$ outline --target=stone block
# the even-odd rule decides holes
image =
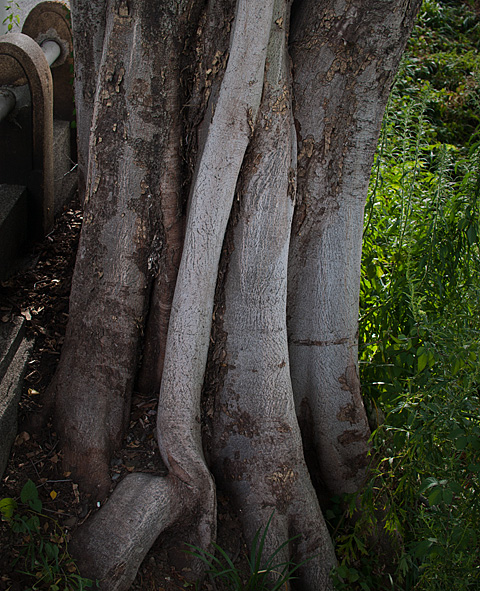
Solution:
[[[0,379],[0,478],[2,477],[9,458],[11,447],[16,437],[18,425],[18,404],[22,390],[24,377],[27,369],[27,364],[32,347],[32,343],[23,337],[23,319],[1,326],[0,337],[1,371],[4,372]]]
[[[25,335],[25,321],[23,316],[17,316],[10,322],[4,323],[0,323],[0,381],[3,379],[13,358],[19,347]]]

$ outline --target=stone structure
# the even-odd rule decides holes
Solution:
[[[8,243],[8,249],[0,250],[0,279],[5,278],[15,265],[22,252],[20,237],[31,239],[43,237],[52,228],[54,216],[72,196],[76,186],[76,174],[71,174],[76,156],[76,142],[69,126],[74,118],[73,79],[73,47],[68,8],[62,2],[38,2],[26,18],[23,27],[23,33],[10,33],[0,38],[0,83],[1,91],[0,104],[7,113],[13,103],[16,108],[5,118],[0,117],[0,205],[1,233],[5,238],[16,236]],[[27,188],[27,216],[23,207],[23,192],[16,192],[21,203],[12,200],[12,189],[6,185],[23,186]],[[55,46],[57,52],[50,61],[55,60],[50,68],[44,54],[50,46]],[[21,210],[22,218],[17,217]]]
[[[23,250],[31,239],[43,237],[53,226],[54,215],[73,194],[76,184],[76,175],[71,173],[75,156],[75,138],[71,138],[71,122],[74,117],[72,74],[73,48],[68,10],[64,3],[29,0],[29,5],[32,9],[24,21],[22,33],[12,32],[0,38],[0,143],[0,282],[15,270]],[[0,478],[4,471],[17,430],[17,410],[31,345],[24,335],[24,318],[20,317],[8,323],[0,323]],[[56,43],[53,72],[39,44],[50,47]],[[0,0],[0,21],[4,18]],[[27,2],[21,2],[22,11]]]
[[[24,317],[16,317],[12,323],[0,324],[0,479],[5,469],[13,442],[14,442],[17,431],[18,402],[20,397],[29,354],[31,346],[30,342],[24,338]]]
[[[53,83],[49,65],[40,46],[28,36],[21,33],[13,33],[0,38],[0,61],[1,83],[14,89],[28,84],[33,108],[29,108],[28,102],[19,108],[15,118],[6,119],[0,122],[0,132],[1,142],[0,155],[3,165],[0,172],[0,183],[5,184],[18,184],[27,186],[30,198],[29,209],[30,232],[37,236],[49,232],[53,225],[54,192],[53,181]]]

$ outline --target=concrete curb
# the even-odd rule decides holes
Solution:
[[[22,390],[23,382],[33,343],[24,337],[24,318],[18,317],[11,323],[0,325],[0,478],[2,477],[9,458],[11,448],[17,433],[18,404]]]

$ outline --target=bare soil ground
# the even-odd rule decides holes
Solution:
[[[30,359],[20,404],[19,429],[6,471],[0,485],[0,498],[10,497],[18,500],[23,486],[29,478],[35,483],[43,505],[42,512],[47,518],[42,520],[46,540],[54,534],[54,520],[61,528],[63,538],[67,545],[76,528],[84,522],[97,508],[91,500],[82,494],[68,472],[63,472],[61,448],[51,421],[39,432],[33,432],[31,419],[41,409],[43,396],[57,365],[68,319],[68,303],[71,281],[82,218],[82,213],[78,202],[73,202],[59,218],[51,234],[33,247],[22,271],[0,285],[0,322],[8,322],[14,315],[22,315],[26,318],[27,336],[34,340],[33,354]],[[130,426],[122,449],[116,454],[111,463],[112,490],[125,474],[136,471],[165,474],[154,435],[156,419],[156,399],[135,394],[133,399]],[[13,533],[7,523],[1,522],[0,527],[0,591],[23,591],[30,589],[51,589],[29,576],[18,572],[22,563],[13,564],[27,541],[23,535]],[[181,573],[169,566],[167,550],[158,541],[144,560],[132,589],[150,591],[173,591],[190,587]],[[218,542],[237,562],[245,555],[245,546],[239,525],[226,499],[219,495]],[[222,589],[207,581],[203,583],[202,589]]]

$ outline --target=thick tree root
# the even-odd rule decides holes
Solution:
[[[214,485],[210,478],[206,490],[191,487],[173,477],[160,477],[137,473],[127,476],[118,486],[106,504],[87,522],[77,531],[70,547],[82,574],[98,581],[103,591],[126,591],[130,586],[144,557],[158,536],[174,525],[175,538],[207,549],[216,532],[216,506]],[[202,574],[201,564],[197,561],[188,560],[186,554],[184,562],[189,564],[188,575],[193,581]]]

